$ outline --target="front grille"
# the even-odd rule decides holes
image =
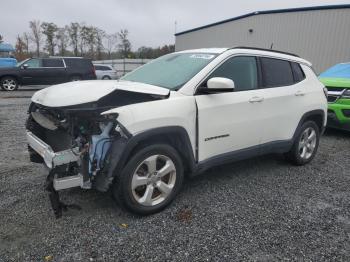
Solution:
[[[344,88],[342,87],[334,87],[326,86],[327,90],[330,91],[343,92],[344,90]]]
[[[336,102],[339,97],[340,96],[334,96],[328,95],[328,101],[329,103],[333,103]]]
[[[345,89],[346,88],[338,87],[332,87],[326,86],[326,87],[328,91],[328,103],[333,103],[337,101],[342,95]]]

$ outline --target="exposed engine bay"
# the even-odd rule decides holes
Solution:
[[[157,100],[166,98],[162,96],[118,90],[117,90],[95,102],[85,104],[56,108],[48,107],[35,103],[31,104],[28,111],[29,116],[26,125],[29,144],[28,148],[32,162],[43,163],[50,169],[46,188],[50,193],[50,198],[56,217],[60,217],[63,210],[69,207],[59,201],[59,196],[57,191],[78,186],[85,189],[93,188],[102,191],[107,191],[113,180],[116,167],[118,162],[130,136],[128,132],[117,120],[118,114],[100,115],[110,109],[126,105]]]

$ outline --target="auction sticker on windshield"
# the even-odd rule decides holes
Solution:
[[[213,56],[215,55],[201,54],[194,54],[189,57],[191,58],[200,59],[204,59],[209,60],[215,57]]]

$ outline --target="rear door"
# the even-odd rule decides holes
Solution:
[[[305,76],[299,64],[285,60],[266,57],[260,57],[260,60],[263,83],[261,88],[264,92],[264,101],[262,104],[261,113],[264,120],[260,128],[262,136],[261,141],[262,144],[277,141],[285,141],[291,139],[302,116],[305,106],[308,102],[306,96],[306,92],[304,84]]]
[[[259,82],[257,62],[255,56],[236,56],[228,59],[215,70],[207,79],[208,80],[213,77],[225,77],[233,80],[235,84],[235,90],[230,92],[211,94],[200,93],[196,94],[196,101],[198,109],[198,159],[201,161],[220,155],[243,149],[249,148],[258,152],[261,132],[260,128],[262,120],[261,115],[260,91],[258,88]],[[205,80],[202,85],[207,85]]]
[[[66,70],[65,65],[62,58],[48,58],[42,60],[43,70],[43,81],[47,84],[54,84],[66,82],[68,81],[68,78],[66,74]]]

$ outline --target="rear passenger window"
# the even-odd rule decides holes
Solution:
[[[87,59],[77,58],[67,58],[66,57],[65,62],[67,66],[67,67],[78,68],[89,68],[93,66],[91,60]]]
[[[247,56],[248,57],[243,56],[239,57],[234,57],[229,59],[225,62],[217,69],[212,73],[208,79],[215,77],[221,77],[228,78],[234,81],[235,87],[235,91],[242,91],[256,89],[258,85],[257,69],[256,58]]]
[[[305,75],[300,65],[297,63],[292,62],[291,64],[293,72],[295,84],[296,83],[300,82],[305,79]]]
[[[43,67],[64,67],[63,60],[61,59],[43,59]]]
[[[294,80],[291,66],[289,61],[282,60],[278,59],[268,58],[262,58],[264,57],[260,58],[261,62],[263,81],[263,87],[274,87],[285,86],[294,84]]]

